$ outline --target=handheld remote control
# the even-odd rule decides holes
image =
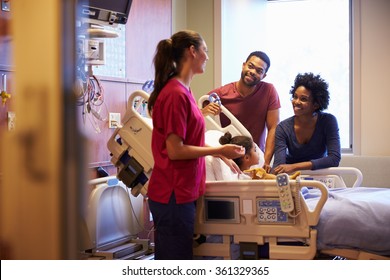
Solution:
[[[284,173],[283,173],[276,175],[276,181],[277,183],[280,202],[281,210],[286,213],[290,212],[294,210],[294,202],[290,186],[288,174]]]

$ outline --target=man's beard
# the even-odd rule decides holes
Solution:
[[[247,82],[245,78],[247,75],[246,76],[244,72],[242,72],[241,75],[241,79],[246,86],[251,87],[256,85],[261,81],[257,79],[252,77],[249,75],[253,80],[254,81],[248,82]]]

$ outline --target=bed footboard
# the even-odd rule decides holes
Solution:
[[[279,259],[313,259],[316,253],[316,230],[312,228],[318,223],[321,211],[328,197],[328,191],[324,184],[318,181],[305,181],[305,186],[320,189],[321,196],[313,210],[308,207],[300,192],[302,187],[299,181],[291,180],[290,184],[294,190],[295,208],[294,212],[289,215],[281,211],[278,193],[275,180],[242,180],[240,181],[226,181],[206,182],[206,194],[197,201],[197,212],[195,224],[195,233],[206,235],[220,235],[225,237],[222,243],[204,243],[194,249],[194,254],[198,256],[220,256],[224,258],[231,257],[230,243],[250,242],[262,245],[266,243],[270,245],[270,258]],[[306,245],[302,246],[279,245],[280,240],[302,241]]]

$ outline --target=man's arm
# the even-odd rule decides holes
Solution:
[[[276,110],[269,110],[267,113],[266,123],[267,129],[267,136],[265,146],[264,161],[265,159],[264,168],[267,172],[270,172],[271,168],[270,164],[274,153],[275,143],[275,131],[278,124],[280,120],[279,121],[280,116],[279,109],[274,109]]]

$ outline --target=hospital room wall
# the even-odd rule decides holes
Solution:
[[[360,11],[361,19],[360,31],[361,36],[360,65],[360,85],[359,83],[361,93],[360,100],[360,117],[361,129],[360,134],[356,137],[361,139],[361,154],[372,156],[390,156],[390,146],[388,140],[390,136],[390,112],[389,108],[390,100],[390,90],[388,85],[388,81],[390,74],[390,51],[390,33],[388,29],[390,25],[390,1],[384,0],[377,0],[371,1],[361,0],[361,7]]]
[[[136,90],[141,89],[146,80],[154,79],[153,60],[156,46],[159,41],[171,37],[171,31],[172,7],[171,0],[133,0],[126,28],[126,40],[125,44],[126,52],[126,77],[123,79],[101,76],[97,76],[101,80],[104,88],[105,98],[110,112],[118,112],[123,117],[127,109],[127,101],[130,94]],[[96,170],[97,167],[102,167],[111,175],[116,175],[116,169],[112,164],[110,154],[107,148],[107,141],[112,135],[114,129],[108,127],[108,122],[101,124],[101,133],[96,133],[94,128],[89,122],[81,127],[89,139],[88,160],[89,174],[89,178],[97,177]],[[144,231],[138,235],[142,238],[149,238],[153,239],[153,234],[148,236],[149,230],[152,226],[149,217],[148,211],[145,207]]]
[[[141,89],[143,84],[148,80],[154,78],[153,61],[156,45],[161,40],[170,37],[171,33],[171,23],[172,13],[171,0],[133,0],[128,21],[126,25],[126,39],[125,46],[126,58],[125,79],[102,76],[97,76],[101,80],[104,88],[105,99],[110,112],[120,113],[123,118],[126,111],[129,94],[136,90]],[[104,123],[99,122],[101,129],[101,133],[96,133],[95,128],[90,123],[80,126],[90,140],[89,158],[90,177],[96,177],[95,169],[101,165],[110,175],[116,174],[116,170],[110,161],[110,155],[106,145],[109,138],[115,130],[108,127],[108,121]]]
[[[126,52],[126,78],[121,79],[103,76],[97,76],[101,81],[104,88],[105,99],[110,112],[120,113],[123,118],[127,109],[127,101],[131,93],[142,88],[142,85],[148,80],[154,78],[153,62],[153,58],[157,44],[160,40],[171,37],[172,5],[170,0],[133,0],[126,28],[126,40],[125,44]],[[108,122],[98,124],[101,126],[101,132],[96,134],[95,127],[90,123],[86,123],[80,127],[89,140],[88,156],[89,178],[94,178],[99,176],[96,171],[98,167],[102,167],[111,175],[115,175],[117,171],[110,161],[111,157],[107,147],[107,141],[112,136],[114,129],[108,127]],[[149,231],[153,225],[150,223],[148,210],[145,208],[144,231],[139,234],[139,238],[151,238],[153,241],[153,234],[150,235]]]
[[[126,26],[126,61],[125,78],[118,78],[106,76],[97,76],[103,86],[105,102],[109,112],[120,113],[122,117],[126,111],[128,97],[130,93],[141,88],[144,82],[154,77],[153,65],[152,61],[156,46],[159,40],[170,37],[171,33],[172,12],[172,5],[171,0],[133,0],[128,22]],[[106,144],[114,130],[108,127],[108,120],[103,122],[96,120],[90,113],[83,121],[82,106],[78,106],[79,126],[83,134],[89,141],[87,154],[88,158],[89,178],[97,177],[96,168],[100,166],[113,175],[116,171],[110,161],[110,155],[107,149]],[[0,138],[8,132],[8,112],[13,112],[13,104],[18,96],[13,89],[13,79],[15,71],[12,59],[12,37],[10,30],[12,15],[12,4],[10,12],[0,10],[0,91],[4,90],[1,79],[3,73],[7,76],[7,90],[11,95],[4,106],[0,106]],[[106,110],[102,110],[102,117],[108,119]],[[16,126],[17,115],[14,122]],[[0,180],[2,171],[0,168]]]
[[[385,157],[390,156],[390,146],[388,142],[390,135],[390,111],[388,107],[390,100],[389,88],[387,82],[390,75],[390,52],[390,34],[387,29],[390,24],[390,0],[352,0],[354,9],[354,55],[353,59],[354,69],[353,100],[353,135],[354,155],[366,157]],[[221,13],[221,0],[210,1],[206,0],[187,0],[185,4],[181,4],[180,10],[175,13],[181,16],[174,17],[173,31],[184,28],[197,30],[204,36],[209,48],[209,59],[205,74],[195,77],[192,86],[194,93],[199,97],[220,84],[221,61],[219,57],[221,52],[221,27],[220,23]],[[261,26],[260,18],[257,26]]]

